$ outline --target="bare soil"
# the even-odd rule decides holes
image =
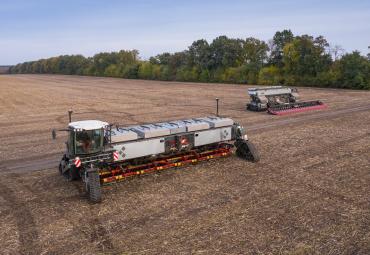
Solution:
[[[248,85],[165,82],[70,76],[36,75],[1,75],[0,83],[0,254],[240,254],[370,254],[370,92],[331,89],[299,88],[302,100],[320,99],[329,105],[328,109],[284,116],[275,116],[245,111]],[[235,156],[139,177],[105,188],[103,203],[95,205],[88,203],[81,182],[67,182],[57,173],[57,159],[63,154],[65,137],[62,133],[53,142],[50,132],[52,128],[65,128],[68,120],[67,109],[74,109],[73,120],[98,119],[113,123],[130,124],[210,115],[215,113],[215,97],[221,98],[221,114],[232,118],[245,126],[251,139],[259,149],[262,160],[257,164],[244,161]]]

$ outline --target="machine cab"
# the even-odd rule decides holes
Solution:
[[[104,131],[108,124],[108,123],[96,120],[87,120],[85,121],[78,121],[69,123],[69,137],[67,145],[68,149],[70,155],[82,155],[80,156],[98,153],[103,151],[104,145]]]

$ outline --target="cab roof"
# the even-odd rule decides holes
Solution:
[[[86,120],[82,121],[78,121],[69,123],[69,128],[80,130],[91,130],[100,129],[105,127],[109,125],[107,122],[105,122],[97,120]]]

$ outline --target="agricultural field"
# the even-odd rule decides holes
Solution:
[[[245,112],[248,85],[167,82],[55,75],[1,75],[0,83],[0,254],[241,254],[370,254],[370,92],[332,89],[299,88],[302,100],[322,100],[328,105],[328,109],[284,116],[273,116],[266,113]],[[220,98],[220,114],[232,118],[245,126],[249,137],[259,149],[261,160],[258,164],[244,161],[234,156],[130,179],[116,185],[105,187],[102,204],[89,204],[81,182],[68,182],[58,173],[57,166],[64,149],[66,136],[59,133],[56,141],[51,139],[51,128],[66,128],[68,120],[67,110],[73,109],[73,120],[94,119],[127,125],[148,122],[204,116],[215,114],[215,97]]]

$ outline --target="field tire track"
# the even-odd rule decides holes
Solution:
[[[92,218],[96,216],[91,213],[90,217],[86,217],[89,219],[75,229],[79,232],[83,232],[83,233],[91,243],[97,243],[97,247],[98,251],[104,254],[119,254],[115,249],[111,238],[102,221],[98,218]],[[85,190],[81,182],[74,181],[70,184],[77,190],[79,197],[87,199],[87,195]],[[78,227],[83,226],[82,230]]]
[[[108,232],[105,228],[102,222],[97,218],[93,219],[91,219],[88,223],[88,225],[92,231],[91,230],[90,238],[91,242],[95,242],[98,241],[97,246],[97,247],[99,251],[104,253],[109,252],[114,252],[114,248],[113,243],[110,237]]]
[[[38,242],[39,235],[32,213],[27,206],[26,202],[22,201],[14,194],[13,190],[3,183],[1,183],[0,188],[0,194],[6,202],[7,205],[11,208],[10,212],[15,220],[19,236],[20,254],[40,254],[40,246]]]

